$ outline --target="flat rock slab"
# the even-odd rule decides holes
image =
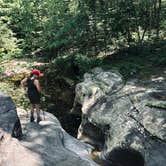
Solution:
[[[81,142],[74,138],[64,131],[59,122],[52,114],[45,113],[45,120],[40,122],[40,124],[34,123],[30,123],[27,112],[21,109],[16,109],[15,105],[12,100],[9,96],[4,94],[0,94],[0,166],[79,166],[98,166],[89,156],[93,148],[91,146]],[[21,138],[21,141],[13,137]]]
[[[21,144],[28,149],[33,153],[34,153],[40,158],[39,163],[39,165],[50,166],[55,166],[53,165],[60,166],[78,166],[76,165],[85,166],[96,166],[97,164],[93,161],[90,159],[89,155],[92,149],[92,147],[79,141],[68,134],[64,131],[59,122],[52,114],[46,113],[45,114],[45,120],[41,121],[40,124],[35,123],[29,123],[29,118],[27,117],[27,113],[23,110],[18,109],[18,113],[21,120],[24,135]]]

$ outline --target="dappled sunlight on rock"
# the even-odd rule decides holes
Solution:
[[[165,100],[166,94],[165,88],[166,84],[165,78],[161,75],[156,76],[149,80],[131,79],[125,83],[120,79],[124,79],[113,71],[109,71],[111,76],[108,78],[104,71],[97,74],[92,72],[84,77],[84,81],[78,84],[76,88],[76,94],[74,106],[76,106],[77,102],[82,105],[82,121],[79,128],[78,137],[84,141],[94,145],[99,149],[100,143],[104,146],[101,149],[101,154],[99,157],[110,161],[106,161],[107,165],[115,164],[112,162],[116,159],[115,165],[118,164],[125,165],[125,162],[132,163],[131,166],[136,165],[133,163],[137,163],[137,156],[140,156],[140,162],[143,166],[144,161],[147,166],[165,166],[166,158],[166,112],[166,104]],[[136,154],[136,158],[130,158],[129,161],[122,159],[124,155],[127,155],[127,149],[133,149],[134,154]],[[117,147],[124,148],[124,151],[117,150],[116,152],[117,157],[114,158],[114,151]],[[111,88],[103,88],[106,86],[105,82],[110,82]],[[111,78],[115,75],[121,78],[117,79]],[[102,138],[97,143],[97,138]],[[97,79],[99,74],[101,79]],[[110,154],[110,158],[106,157]],[[133,152],[129,150],[128,153]],[[120,162],[121,158],[123,162]],[[93,126],[95,126],[95,131]]]
[[[0,111],[6,111],[6,116],[1,117],[0,123],[0,127],[4,130],[3,133],[0,131],[1,144],[0,145],[0,154],[3,158],[0,158],[0,165],[4,166],[8,163],[13,166],[29,166],[27,165],[36,166],[46,166],[44,165],[52,166],[50,165],[65,166],[69,165],[78,166],[76,165],[85,166],[97,166],[97,164],[90,158],[90,154],[93,149],[93,147],[82,142],[74,138],[64,131],[56,117],[49,113],[45,113],[45,120],[40,121],[40,124],[34,123],[29,123],[29,118],[26,111],[18,108],[16,113],[15,106],[10,97],[6,95],[1,95],[0,106]],[[17,119],[18,121],[17,113],[21,121],[23,136],[21,140],[19,141],[10,136],[18,136],[18,130],[22,133],[18,125],[16,127]],[[3,123],[6,117],[5,126]],[[15,134],[17,133],[17,135],[12,135]],[[8,126],[8,128],[5,127]]]

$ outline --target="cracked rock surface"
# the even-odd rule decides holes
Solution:
[[[89,156],[90,152],[92,151],[93,147],[77,140],[64,131],[56,117],[49,113],[45,113],[45,119],[38,124],[34,122],[35,123],[29,123],[29,119],[27,116],[27,112],[21,109],[16,109],[14,104],[12,100],[8,95],[0,94],[0,166],[76,166],[80,165],[81,166],[98,166]],[[21,136],[23,134],[21,140],[17,140],[15,137]],[[21,123],[18,126],[18,119]]]
[[[102,152],[100,157],[107,159],[110,154],[117,148],[136,150],[143,158],[146,166],[165,166],[166,160],[166,81],[164,77],[158,77],[148,80],[138,80],[136,79],[130,80],[125,83],[121,75],[114,71],[104,71],[97,69],[91,73],[85,74],[84,81],[78,84],[76,88],[76,96],[73,111],[78,103],[82,105],[82,122],[79,128],[78,137],[98,147]]]

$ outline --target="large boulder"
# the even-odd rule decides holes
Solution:
[[[11,98],[8,95],[4,94],[0,94],[0,125],[1,132],[5,133],[7,133],[13,136],[13,137],[20,138],[22,134],[22,131],[20,121],[18,117],[15,105]],[[1,134],[1,136],[3,136],[2,133]]]
[[[20,139],[22,135],[22,130],[19,118],[17,114],[16,108],[14,103],[11,98],[7,95],[3,94],[0,94],[0,165],[3,166],[21,166],[38,165],[39,156],[38,156],[35,154],[30,152],[28,149],[24,148],[16,138],[18,138]]]
[[[3,166],[55,166],[53,165],[60,166],[72,166],[70,165],[77,166],[77,165],[84,166],[97,166],[97,164],[90,159],[89,155],[93,149],[93,147],[81,142],[74,138],[64,131],[56,117],[49,113],[45,113],[43,119],[40,124],[34,123],[29,123],[29,119],[27,115],[27,112],[21,109],[16,109],[14,104],[12,100],[9,96],[1,94],[0,97],[0,109],[1,113],[0,126],[0,165]],[[22,135],[23,132],[23,135],[20,141],[11,136],[18,137]]]
[[[39,125],[35,123],[29,123],[29,119],[27,119],[25,110],[18,110],[19,115],[20,117],[24,135],[23,139],[21,140],[21,144],[28,149],[33,153],[38,154],[40,157],[40,165],[46,166],[50,166],[54,165],[59,166],[72,166],[70,165],[77,166],[77,165],[84,166],[98,166],[95,162],[91,160],[90,155],[89,155],[93,149],[93,147],[89,145],[79,141],[64,131],[56,117],[49,113],[45,113],[43,117],[44,120],[40,122],[40,125]]]
[[[166,95],[166,80],[162,77],[151,78],[151,80],[143,81],[135,79],[124,83],[123,78],[121,75],[114,71],[108,71],[106,72],[98,69],[84,75],[84,81],[78,84],[76,88],[76,95],[73,112],[77,104],[82,105],[82,122],[79,128],[78,134],[78,138],[90,143],[99,148],[102,152],[100,157],[107,160],[107,165],[115,165],[130,166],[137,165],[141,166],[145,164],[147,166],[165,166],[166,158],[166,101],[165,103]]]

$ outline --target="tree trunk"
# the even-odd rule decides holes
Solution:
[[[158,6],[157,13],[157,17],[156,22],[157,20],[156,24],[157,22],[156,29],[156,36],[159,40],[160,26],[161,17],[160,19],[161,10],[161,0],[158,0]]]
[[[142,43],[144,39],[147,28],[146,26],[142,35],[141,42]]]
[[[149,20],[148,33],[148,39],[152,38],[151,37],[152,23],[152,8],[150,6],[149,13]]]
[[[93,12],[95,13],[93,13],[94,21],[93,27],[94,33],[94,54],[96,57],[97,51],[97,23],[96,10],[96,2],[95,0]]]

